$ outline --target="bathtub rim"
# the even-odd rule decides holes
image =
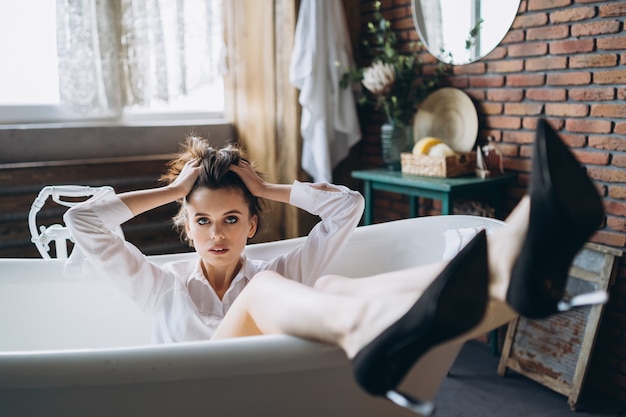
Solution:
[[[0,352],[0,389],[18,389],[59,388],[77,386],[94,386],[165,382],[181,380],[212,379],[250,375],[265,375],[344,367],[347,360],[342,350],[335,346],[286,335],[262,335],[223,340],[180,342],[170,344],[88,349],[69,349],[49,351],[41,350]]]

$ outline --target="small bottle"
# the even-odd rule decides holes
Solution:
[[[487,139],[487,144],[483,145],[481,150],[482,150],[483,157],[485,164],[490,176],[498,176],[504,174],[503,166],[503,162],[502,155],[495,143],[494,137],[490,136]]]

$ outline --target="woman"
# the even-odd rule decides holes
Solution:
[[[326,184],[311,184],[296,182],[290,185],[272,184],[262,179],[243,156],[241,149],[231,146],[216,150],[201,138],[189,137],[179,157],[169,163],[169,170],[163,177],[169,184],[163,187],[119,194],[106,190],[67,211],[64,219],[76,244],[92,266],[117,282],[154,319],[153,338],[159,343],[209,339],[234,301],[256,273],[270,269],[300,283],[312,286],[322,273],[325,267],[347,242],[362,216],[364,201],[360,194],[345,187]],[[174,221],[182,236],[195,250],[199,257],[160,266],[153,264],[135,247],[112,231],[134,216],[174,201],[180,201],[181,207]],[[301,246],[268,262],[248,259],[243,252],[248,240],[256,234],[261,220],[260,198],[291,204],[321,217],[321,221],[312,230]]]
[[[423,354],[439,344],[460,337],[466,338],[482,334],[511,320],[517,314],[531,318],[543,318],[578,305],[606,302],[606,294],[602,292],[568,302],[562,300],[571,262],[578,251],[601,223],[604,216],[602,201],[595,187],[575,158],[545,121],[540,119],[537,129],[529,191],[506,221],[506,226],[488,238],[482,230],[448,263],[435,264],[359,279],[328,276],[319,280],[314,288],[306,287],[269,271],[259,273],[233,305],[214,335],[215,339],[259,334],[282,333],[334,344],[342,348],[351,360],[356,380],[363,389],[373,395],[382,396],[423,415],[431,414],[433,406],[398,392],[396,388],[413,365]],[[508,316],[492,317],[485,313],[489,299],[506,303],[512,310]]]

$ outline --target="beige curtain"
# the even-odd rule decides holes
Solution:
[[[300,108],[298,102],[298,91],[289,82],[289,70],[293,48],[299,4],[299,0],[228,0],[224,4],[227,53],[226,98],[226,115],[233,123],[238,141],[246,147],[263,172],[273,181],[289,183],[296,179],[307,181],[311,180],[300,166],[302,141],[300,135]],[[286,204],[274,204],[265,215],[266,226],[257,236],[257,241],[268,241],[305,235],[319,219]],[[355,47],[359,39],[360,21],[359,0],[343,0],[351,38]]]

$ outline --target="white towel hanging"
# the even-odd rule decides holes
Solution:
[[[348,155],[350,148],[361,139],[361,134],[353,91],[349,88],[341,88],[339,84],[343,73],[353,66],[352,51],[346,25],[342,2],[335,0],[302,0],[300,7],[296,29],[294,49],[290,69],[290,83],[300,90],[299,101],[302,107],[301,126],[301,134],[303,138],[302,161],[302,168],[312,176],[315,182],[332,182],[332,169]]]

